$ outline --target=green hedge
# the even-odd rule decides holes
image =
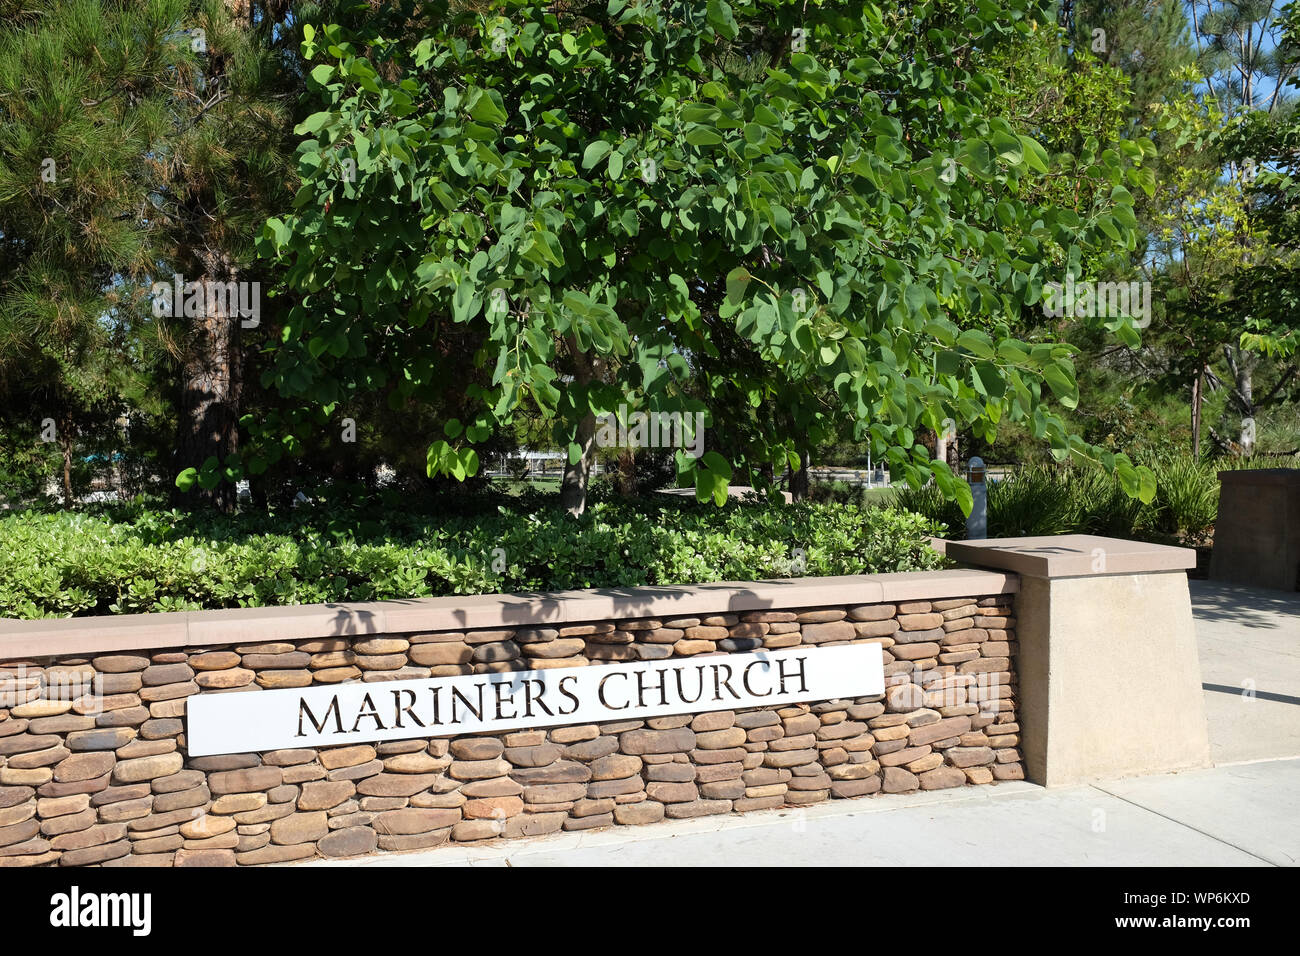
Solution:
[[[411,515],[399,498],[380,508],[311,507],[281,515],[197,516],[135,508],[83,513],[28,511],[0,516],[0,615],[21,618],[280,605],[590,587],[696,583],[799,575],[797,549],[803,550],[803,573],[809,576],[920,570],[941,566],[942,558],[926,546],[930,535],[943,535],[943,527],[921,516],[885,509],[803,503],[785,506],[730,503],[725,508],[657,498],[597,503],[579,521],[527,500],[472,513]]]

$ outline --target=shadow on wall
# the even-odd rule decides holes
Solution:
[[[417,610],[431,601],[490,602],[500,607],[501,623],[506,627],[571,623],[589,620],[595,611],[588,610],[571,619],[563,603],[576,597],[585,601],[594,596],[610,600],[611,606],[605,613],[610,617],[633,619],[655,614],[664,615],[663,600],[683,601],[689,598],[697,605],[700,594],[717,593],[716,605],[723,609],[707,613],[748,612],[770,609],[774,603],[770,597],[732,582],[711,582],[686,586],[659,586],[649,585],[598,588],[564,592],[514,592],[507,595],[459,595],[442,598],[389,599],[378,603]],[[360,613],[373,618],[372,612],[356,610],[345,605],[329,604],[339,609],[336,615],[335,634],[343,636],[359,633],[355,615]],[[476,629],[484,626],[470,620],[466,610],[457,609],[452,612],[457,620],[456,629]],[[783,587],[806,583],[807,578],[762,580],[764,586]],[[869,575],[817,578],[818,582],[833,582],[870,577]],[[379,631],[400,631],[408,628],[380,623]],[[819,600],[815,595],[808,598],[814,605]],[[876,603],[864,598],[860,603]]]

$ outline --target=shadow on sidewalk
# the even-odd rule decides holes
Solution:
[[[1274,629],[1289,625],[1296,628],[1297,637],[1300,637],[1300,593],[1203,580],[1190,580],[1189,584],[1194,618],[1201,620],[1231,622],[1244,627]],[[1278,621],[1277,615],[1292,617],[1295,621]]]

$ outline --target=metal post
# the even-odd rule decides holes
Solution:
[[[981,458],[977,456],[970,459],[968,467],[968,481],[972,490],[973,504],[972,510],[966,522],[966,539],[983,539],[987,537],[987,488],[985,478],[985,464]]]

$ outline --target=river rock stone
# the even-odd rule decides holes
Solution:
[[[911,773],[899,767],[886,767],[884,771],[882,790],[887,793],[902,793],[918,789],[920,783],[917,777]]]
[[[53,777],[56,781],[65,782],[81,781],[99,777],[111,770],[116,762],[115,754],[105,752],[85,752],[68,756],[54,767]]]
[[[213,794],[220,795],[231,793],[245,793],[272,789],[282,783],[283,771],[275,767],[252,767],[252,768],[211,773],[208,775],[209,787]]]
[[[321,811],[314,812],[295,812],[273,821],[270,830],[272,843],[279,845],[290,845],[302,843],[310,843],[320,839],[329,833],[327,813]]]
[[[438,774],[399,774],[381,773],[362,780],[357,786],[357,792],[366,796],[393,797],[410,797],[437,784],[440,778]]]
[[[332,858],[356,856],[372,852],[378,847],[378,835],[373,828],[361,826],[355,826],[335,830],[320,839],[316,847],[323,856]]]
[[[113,781],[119,784],[127,784],[140,782],[177,773],[184,766],[184,759],[179,753],[169,753],[148,757],[118,761],[113,768]]]
[[[623,754],[638,756],[648,754],[681,753],[694,749],[696,742],[696,734],[688,726],[670,730],[634,730],[623,734],[620,739],[620,749]]]
[[[318,759],[327,770],[331,770],[364,764],[375,759],[377,755],[376,749],[370,745],[356,745],[341,748],[324,750],[320,751]]]
[[[356,785],[350,781],[319,781],[304,784],[297,802],[298,809],[304,811],[329,810],[352,798],[356,791]]]
[[[518,796],[498,796],[473,799],[469,800],[461,807],[461,811],[466,819],[503,819],[514,816],[522,812],[524,808],[524,801]]]

